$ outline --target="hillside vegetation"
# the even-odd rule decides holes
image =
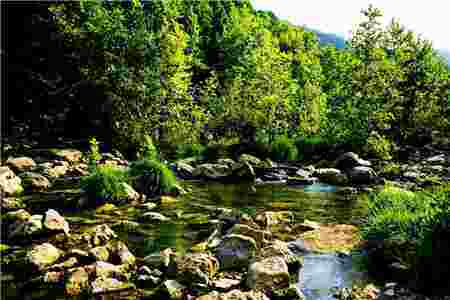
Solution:
[[[425,130],[449,131],[449,103],[450,71],[446,63],[429,42],[406,30],[396,21],[387,27],[382,27],[378,21],[383,13],[372,6],[362,12],[365,17],[344,49],[321,44],[314,32],[278,19],[270,12],[255,11],[249,1],[188,1],[174,0],[145,2],[137,1],[82,1],[78,2],[58,2],[48,4],[48,11],[56,26],[56,31],[63,34],[63,48],[74,60],[70,72],[76,72],[81,82],[89,82],[109,103],[101,107],[108,115],[106,126],[113,145],[121,150],[132,152],[142,146],[146,134],[150,134],[160,148],[171,151],[178,145],[188,144],[271,143],[281,137],[298,140],[313,138],[328,144],[366,145],[372,153],[388,152],[395,148],[392,144],[415,141],[416,134]],[[80,92],[82,85],[74,85],[64,94],[75,94],[81,107],[97,107],[92,98],[99,94]],[[70,106],[70,101],[60,96],[58,107]]]

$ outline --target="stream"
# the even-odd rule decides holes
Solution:
[[[132,253],[141,258],[153,252],[170,247],[176,248],[181,253],[185,252],[193,245],[204,240],[211,232],[207,213],[220,207],[237,210],[253,215],[262,211],[273,211],[288,210],[294,213],[295,221],[302,222],[306,219],[322,223],[358,224],[366,211],[366,204],[362,197],[355,195],[340,195],[333,186],[326,185],[300,186],[289,186],[278,184],[263,184],[254,186],[235,184],[225,184],[214,182],[192,181],[181,181],[182,186],[190,193],[178,197],[178,202],[154,210],[173,220],[158,225],[150,224],[140,224],[137,230],[130,231],[117,229],[116,225],[122,221],[130,221],[139,222],[139,217],[145,209],[139,207],[127,206],[120,206],[118,210],[110,213],[98,213],[94,210],[69,210],[55,207],[48,203],[48,193],[23,196],[28,208],[35,213],[41,213],[50,208],[58,209],[70,224],[72,231],[78,231],[93,224],[108,224],[117,232],[121,240],[126,241]],[[304,258],[304,266],[299,273],[300,281],[298,285],[308,300],[324,300],[333,299],[330,289],[350,286],[357,276],[353,276],[351,256],[328,254],[307,254]],[[79,188],[77,181],[60,188],[59,192],[69,194]],[[12,297],[8,299],[19,299]]]

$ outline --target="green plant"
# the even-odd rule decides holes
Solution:
[[[93,198],[97,201],[101,201],[113,199],[119,199],[127,195],[126,190],[124,183],[127,183],[129,178],[128,175],[127,170],[119,167],[108,165],[99,165],[92,171],[90,175],[86,176],[81,179],[81,186],[84,191],[86,191],[89,196]]]
[[[181,144],[183,145],[178,145],[176,151],[176,158],[179,159],[194,157],[203,157],[206,151],[206,146],[199,144]]]
[[[140,157],[141,155],[144,159],[153,160],[159,160],[159,154],[157,149],[153,143],[152,139],[149,135],[145,135],[144,138],[144,143],[142,147]]]
[[[366,150],[370,153],[378,158],[385,160],[391,160],[392,158],[392,153],[394,149],[394,145],[392,141],[376,132],[371,132],[367,140]]]
[[[97,141],[95,137],[93,137],[89,140],[90,148],[89,154],[88,156],[89,160],[89,164],[91,167],[92,168],[96,166],[97,160],[98,162],[101,158],[101,155],[99,151],[99,146]]]
[[[170,169],[166,165],[161,162],[153,160],[144,159],[138,161],[132,162],[130,166],[130,170],[129,174],[133,177],[146,176],[152,176],[159,181],[154,183],[159,185],[159,189],[161,192],[168,193],[172,192],[175,187],[177,183],[176,177]]]
[[[275,139],[271,145],[271,153],[272,159],[277,160],[290,160],[290,161],[298,159],[298,150],[293,140],[286,136],[287,135],[283,135],[275,138]]]

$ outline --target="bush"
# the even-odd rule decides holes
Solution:
[[[176,177],[170,169],[166,165],[161,162],[154,160],[143,159],[138,161],[132,162],[130,166],[130,176],[136,177],[143,176],[156,179],[153,183],[155,186],[150,188],[154,188],[163,193],[168,193],[172,192],[177,183]],[[144,190],[139,192],[145,192]]]
[[[371,240],[383,240],[396,239],[416,242],[420,248],[423,243],[425,238],[432,230],[435,225],[445,219],[449,219],[450,215],[450,184],[438,187],[430,191],[419,191],[415,193],[391,186],[387,185],[381,192],[375,193],[370,196],[368,220],[362,231],[364,238]]]
[[[298,158],[298,150],[293,140],[288,137],[284,135],[276,138],[275,139],[271,145],[271,155],[272,159],[280,161],[283,160],[290,160],[290,161],[299,159]]]
[[[378,158],[385,160],[391,160],[392,158],[392,153],[394,150],[394,145],[392,141],[376,132],[371,132],[368,138],[366,147],[366,151]]]
[[[150,136],[146,135],[144,137],[144,142],[140,150],[140,155],[138,155],[144,159],[153,160],[159,160],[159,154],[157,149],[153,143],[153,142]]]
[[[127,183],[129,179],[128,175],[127,170],[115,166],[105,165],[101,165],[94,168],[91,172],[91,174],[81,179],[81,186],[83,190],[87,192],[88,196],[93,198],[97,201],[104,201],[112,199],[119,199],[126,196],[127,194],[126,190],[123,183]]]

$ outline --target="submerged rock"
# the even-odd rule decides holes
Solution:
[[[342,185],[346,183],[347,181],[347,176],[340,171],[340,170],[332,168],[320,168],[316,170],[315,169],[314,176],[319,177],[319,181],[330,184],[337,185]]]
[[[216,257],[219,259],[221,268],[226,269],[247,267],[254,259],[256,255],[257,245],[254,239],[243,235],[238,235],[232,234],[224,237],[220,244],[218,246],[216,250]]]

